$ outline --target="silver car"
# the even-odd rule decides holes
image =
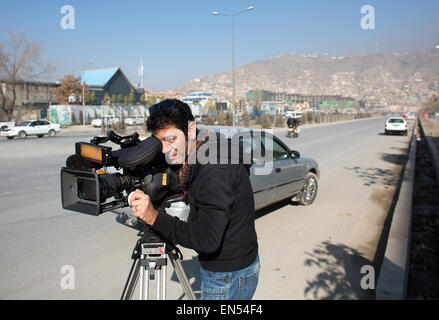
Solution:
[[[318,165],[316,161],[312,159],[302,157],[298,151],[291,150],[277,137],[265,131],[248,129],[247,128],[241,129],[226,127],[200,127],[200,129],[210,129],[216,132],[217,136],[222,136],[232,140],[236,138],[242,147],[244,156],[251,158],[250,174],[250,178],[253,189],[256,209],[257,210],[287,198],[291,198],[303,205],[308,205],[312,204],[316,197],[318,190],[318,181],[320,173]]]

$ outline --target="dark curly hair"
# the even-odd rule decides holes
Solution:
[[[153,133],[166,127],[172,125],[179,129],[183,131],[186,137],[188,132],[188,121],[194,121],[194,117],[188,104],[176,99],[167,99],[150,107],[150,115],[147,120],[146,126],[148,131]]]

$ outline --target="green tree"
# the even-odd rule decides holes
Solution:
[[[135,99],[134,97],[134,93],[135,92],[131,91],[128,97],[128,105],[132,105]]]
[[[145,105],[146,99],[145,93],[144,95],[143,93],[140,97],[140,101],[142,105]]]
[[[85,98],[86,104],[90,105],[93,104],[96,98],[95,93],[94,91],[89,91],[85,96]]]
[[[206,103],[205,107],[204,108],[204,112],[209,114],[216,110],[216,102],[210,98],[209,98]]]
[[[116,97],[116,100],[118,104],[122,104],[123,102],[124,97],[123,96],[122,94],[118,94]]]
[[[124,106],[128,106],[130,104],[130,100],[129,96],[124,96],[123,99],[123,104]]]
[[[108,94],[109,93],[105,93],[105,94],[102,100],[101,101],[101,105],[105,105],[109,102],[110,98]]]

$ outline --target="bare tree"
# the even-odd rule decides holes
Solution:
[[[14,117],[14,114],[20,106],[16,105],[17,99],[17,87],[26,80],[28,81],[49,76],[52,67],[48,65],[44,65],[41,60],[42,46],[41,42],[32,42],[26,34],[15,31],[9,31],[9,36],[5,43],[0,44],[0,79],[2,82],[0,89],[0,107],[8,122]]]

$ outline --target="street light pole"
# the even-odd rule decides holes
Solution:
[[[216,15],[218,15],[230,17],[232,18],[232,82],[233,92],[232,109],[233,125],[235,128],[235,110],[236,96],[235,75],[235,42],[234,29],[235,17],[238,15],[251,10],[255,8],[251,6],[247,8],[246,9],[234,14],[223,14],[216,11],[211,14]]]
[[[83,108],[83,125],[85,126],[86,113],[85,98],[85,81],[86,80],[82,79],[82,86],[83,92],[82,96]],[[89,65],[93,64],[94,62],[95,61],[91,60],[80,69],[82,69]]]
[[[236,85],[235,78],[235,44],[234,29],[234,25],[235,17],[233,14],[232,19],[232,78],[233,90],[232,97],[233,95],[232,109],[232,124],[234,128],[236,124],[237,123],[235,123],[236,103],[236,90],[235,83]]]

